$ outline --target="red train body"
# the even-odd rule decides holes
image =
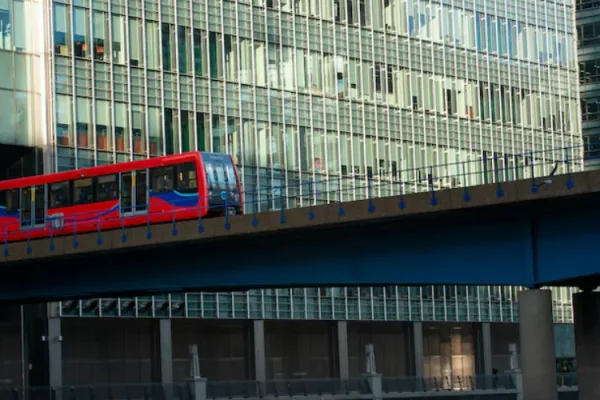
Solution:
[[[160,223],[175,220],[188,220],[243,212],[243,202],[238,172],[231,156],[215,153],[193,152],[188,153],[17,179],[0,181],[0,237],[5,242],[11,242],[111,229]]]

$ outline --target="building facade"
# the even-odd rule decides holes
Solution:
[[[361,196],[360,181],[371,174],[384,192],[401,190],[391,182],[404,182],[406,191],[418,190],[431,173],[439,186],[483,183],[495,179],[489,171],[502,168],[501,180],[517,177],[525,165],[535,164],[538,176],[553,168],[552,161],[577,160],[581,158],[573,5],[566,1],[551,2],[371,0],[293,1],[259,0],[210,2],[205,0],[133,1],[54,1],[50,10],[52,91],[50,135],[55,169],[60,170],[199,149],[233,154],[241,168],[245,189],[285,187],[289,207],[312,200],[291,190],[305,182],[324,181],[349,185],[344,192],[350,199]],[[467,161],[469,170],[464,174],[458,163]]]
[[[356,199],[366,195],[365,177],[371,176],[378,195],[423,190],[431,184],[441,188],[546,174],[558,163],[559,171],[581,169],[582,155],[574,8],[568,1],[372,0],[127,0],[20,1],[0,0],[0,24],[3,39],[0,57],[9,57],[14,73],[5,99],[16,113],[5,131],[22,132],[14,138],[0,131],[6,142],[24,140],[41,131],[38,147],[47,145],[45,171],[65,170],[193,150],[225,152],[236,157],[246,190],[260,189],[258,200],[247,209],[262,209],[280,206],[272,200],[274,191],[290,208],[339,196],[341,186],[344,200]],[[518,322],[517,288],[440,286],[414,287],[268,289],[234,293],[194,293],[147,297],[74,301],[52,305],[48,325],[40,330],[51,341],[28,346],[41,355],[28,374],[31,383],[79,384],[169,380],[157,365],[171,365],[171,379],[185,378],[186,345],[203,341],[203,357],[210,379],[230,379],[352,376],[361,372],[364,343],[377,343],[378,362],[385,375],[471,375],[506,368],[508,343],[518,340],[516,325],[499,324]],[[572,322],[571,289],[555,289],[555,321]],[[29,132],[20,127],[18,99],[36,107]],[[303,183],[324,182],[325,199],[302,192]],[[48,359],[55,363],[50,377],[41,377],[38,366]],[[156,357],[156,347],[165,348],[168,341],[172,354],[170,362]],[[0,348],[8,352],[17,348],[16,342],[4,340]],[[261,373],[254,359],[261,354],[266,363]],[[18,375],[25,375],[23,357]],[[17,77],[32,70],[25,80]]]
[[[576,13],[578,45],[582,125],[583,138],[586,145],[586,168],[597,168],[600,164],[600,36],[600,4],[596,2],[587,0],[577,0],[576,5]]]
[[[0,107],[3,111],[0,120],[0,179],[43,173],[43,150],[50,151],[48,126],[46,122],[47,104],[46,99],[51,93],[47,85],[50,81],[47,69],[44,38],[48,37],[44,27],[45,15],[42,1],[1,0],[0,5],[0,77]]]

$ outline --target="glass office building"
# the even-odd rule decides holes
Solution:
[[[0,0],[0,108],[2,112],[0,119],[0,179],[43,173],[43,150],[47,150],[48,134],[45,116],[47,112],[48,77],[44,54],[44,38],[49,37],[45,34],[42,1],[34,0]]]
[[[447,285],[414,287],[397,286],[373,287],[268,289],[230,293],[192,293],[124,298],[107,298],[63,302],[57,313],[64,317],[108,317],[153,318],[219,319],[316,320],[389,321],[464,322],[498,322],[515,323],[519,321],[517,293],[524,288],[493,286],[463,286]],[[556,323],[573,323],[572,300],[573,288],[552,288],[554,319]]]
[[[287,187],[288,207],[315,200],[299,196],[296,187],[307,181],[343,182],[349,199],[361,196],[358,182],[371,173],[382,192],[402,190],[391,182],[409,182],[402,189],[410,192],[427,186],[427,173],[433,173],[437,187],[486,182],[496,178],[488,171],[506,167],[498,179],[511,179],[531,172],[524,165],[538,164],[536,175],[553,168],[549,161],[580,158],[580,148],[568,152],[550,150],[581,145],[573,5],[566,1],[494,1],[340,0],[245,0],[212,2],[205,0],[124,1],[118,0],[54,1],[50,10],[53,47],[51,56],[52,90],[50,138],[54,147],[53,164],[57,171],[196,149],[232,153],[241,167],[245,188]],[[465,175],[454,162],[470,161]],[[534,151],[547,151],[530,157],[521,154]]]
[[[586,144],[586,168],[597,168],[600,164],[600,4],[594,1],[586,0],[577,0],[576,5],[576,11],[579,63],[581,107],[582,119],[582,131],[584,140]]]
[[[239,164],[245,189],[260,189],[259,209],[280,206],[270,196],[285,197],[288,207],[324,200],[302,192],[303,183],[320,181],[335,200],[341,182],[345,199],[361,198],[365,193],[363,180],[371,174],[378,195],[424,190],[430,183],[440,188],[528,177],[532,172],[539,176],[568,159],[573,171],[581,168],[582,147],[575,34],[574,4],[567,1],[511,0],[235,0],[54,0],[47,10],[46,20],[50,35],[48,117],[49,159],[52,170],[64,170],[194,150],[231,153]],[[473,374],[478,330],[464,327],[473,322],[517,322],[516,288],[439,286],[391,287],[266,289],[235,293],[195,293],[64,302],[57,307],[60,317],[116,317],[176,319],[296,320],[361,321],[420,321],[457,323],[464,333],[423,333],[425,365],[434,376],[439,356],[469,358],[451,370],[464,375]],[[555,322],[572,322],[571,289],[555,289]],[[79,318],[63,318],[67,338],[81,332],[72,327],[89,322]],[[91,357],[92,342],[81,342],[77,357]],[[90,338],[101,325],[87,326]],[[73,375],[69,383],[89,383]],[[329,343],[327,336],[318,336],[314,342]],[[450,342],[464,343],[448,351]]]

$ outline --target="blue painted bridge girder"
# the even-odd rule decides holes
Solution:
[[[24,301],[139,293],[153,293],[197,290],[241,290],[258,287],[268,287],[402,284],[406,285],[439,284],[474,285],[517,285],[536,287],[552,284],[561,285],[583,285],[599,282],[600,266],[597,260],[597,247],[600,242],[600,212],[597,195],[582,195],[563,198],[418,215],[351,224],[338,224],[325,227],[236,236],[86,255],[53,258],[3,264],[5,271],[4,279],[0,280],[0,300]]]

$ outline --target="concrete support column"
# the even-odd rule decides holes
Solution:
[[[48,346],[48,363],[49,383],[51,387],[59,388],[63,386],[62,365],[62,343],[61,318],[52,317],[47,319],[48,329],[48,334],[46,338]]]
[[[255,379],[258,381],[266,381],[266,362],[265,339],[265,335],[264,320],[253,320],[253,331],[254,353],[254,361]]]
[[[414,352],[413,355],[415,376],[418,378],[423,378],[425,375],[424,360],[423,337],[423,331],[422,322],[412,322],[412,328],[413,332],[412,333],[413,343],[412,343]]]
[[[336,331],[337,335],[337,351],[339,371],[339,379],[349,379],[349,365],[348,346],[348,342],[347,321],[337,321]]]
[[[163,385],[169,385],[173,383],[173,366],[172,343],[172,325],[170,319],[159,319],[159,336],[160,358],[160,363],[161,381]]]
[[[590,291],[586,291],[573,295],[574,307],[576,353],[579,396],[579,400],[595,400],[600,399],[600,293]]]
[[[519,295],[520,335],[521,360],[523,377],[523,400],[558,400],[558,395],[556,375],[556,361],[554,345],[554,331],[552,311],[552,299],[550,290],[531,290],[521,291]]]
[[[483,371],[482,371],[484,375],[489,376],[493,375],[493,363],[491,329],[490,323],[486,322],[481,324],[481,352]]]

